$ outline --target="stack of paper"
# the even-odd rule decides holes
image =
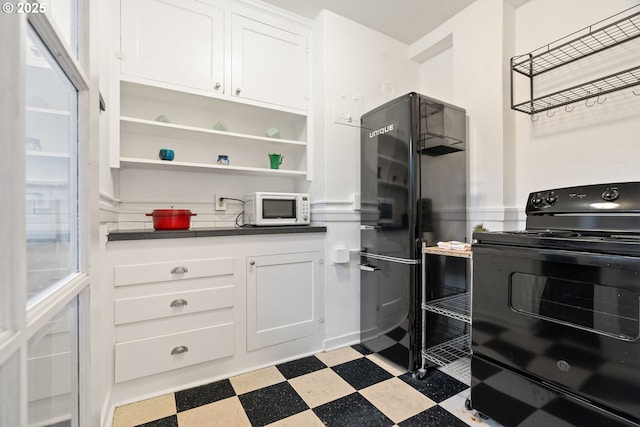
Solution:
[[[437,243],[437,246],[442,249],[461,250],[471,250],[471,244],[457,241],[450,241],[442,242],[442,241]]]

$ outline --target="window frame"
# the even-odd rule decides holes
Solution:
[[[96,61],[95,54],[91,54],[90,44],[98,45],[90,39],[91,19],[95,25],[97,18],[90,13],[92,5],[98,6],[95,0],[78,0],[77,17],[77,55],[68,45],[55,23],[45,14],[0,13],[0,92],[5,95],[0,99],[0,140],[4,149],[0,161],[0,196],[4,202],[0,206],[0,216],[6,219],[0,223],[0,240],[6,243],[0,246],[0,369],[10,363],[19,367],[16,377],[20,379],[15,389],[0,388],[0,398],[5,403],[12,398],[11,413],[0,415],[0,424],[20,426],[27,425],[27,352],[29,339],[72,300],[77,297],[78,365],[77,413],[79,425],[91,425],[91,371],[89,363],[92,345],[90,341],[90,312],[92,280],[90,274],[90,246],[96,247],[90,236],[96,236],[97,226],[92,225],[91,218],[97,204],[97,171],[92,171],[90,165],[92,160],[97,164],[95,156],[98,136],[98,102]],[[27,308],[26,217],[26,154],[25,145],[9,141],[26,141],[26,103],[25,99],[26,69],[25,51],[27,28],[31,25],[78,92],[77,130],[78,146],[77,154],[78,168],[77,184],[78,222],[77,257],[79,271]],[[44,5],[49,7],[49,0],[43,0]],[[34,0],[26,0],[30,3],[39,3]],[[18,394],[8,396],[9,391]]]

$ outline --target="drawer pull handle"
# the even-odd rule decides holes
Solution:
[[[188,302],[184,299],[176,299],[170,303],[170,307],[180,307],[188,305]]]
[[[173,348],[171,352],[171,355],[176,355],[188,352],[188,347],[186,346],[180,346]]]
[[[183,266],[177,266],[179,267],[175,267],[171,270],[171,274],[181,274],[188,273],[188,268]]]

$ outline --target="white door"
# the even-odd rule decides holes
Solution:
[[[232,95],[243,98],[260,101],[303,110],[307,109],[307,38],[301,35],[290,32],[235,14],[232,17],[232,77]]]
[[[224,13],[221,9],[195,1],[187,0],[121,0],[121,74],[217,93],[223,93],[224,83]]]
[[[247,350],[249,351],[301,338],[319,333],[321,302],[321,270],[319,252],[298,253],[247,257]]]

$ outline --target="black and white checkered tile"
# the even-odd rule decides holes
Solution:
[[[318,357],[312,356],[275,366],[285,380],[251,391],[236,393],[232,380],[227,379],[174,393],[177,413],[137,426],[152,427],[182,427],[187,424],[185,414],[207,405],[212,406],[220,402],[238,399],[240,404],[235,407],[234,411],[242,410],[243,425],[260,426],[274,425],[293,426],[299,425],[352,426],[418,426],[463,427],[470,425],[500,426],[490,420],[486,421],[475,417],[472,411],[464,410],[464,400],[469,391],[467,385],[437,369],[429,371],[424,379],[415,379],[410,373],[384,368],[385,364],[376,362],[362,346],[353,346],[362,355],[346,362],[328,366]],[[314,378],[335,378],[334,383],[344,384],[343,391],[334,398],[323,388],[329,386],[321,381],[314,383],[309,381]],[[210,411],[202,425],[224,425],[215,421],[221,411]],[[312,396],[314,392],[325,393],[324,397],[316,398]]]

